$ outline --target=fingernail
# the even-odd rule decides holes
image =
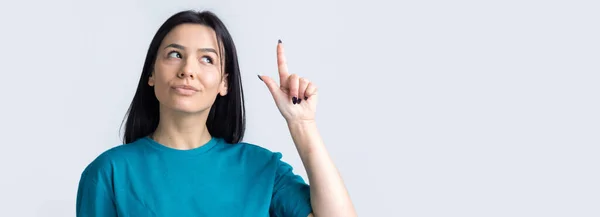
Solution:
[[[305,100],[307,100],[309,98],[305,96],[304,99]]]
[[[260,75],[257,75],[260,80],[263,81],[263,80]]]
[[[296,100],[298,100],[297,97],[292,97],[292,100],[293,104],[297,104],[298,101]]]
[[[298,99],[297,104],[300,104],[302,100],[303,99]]]
[[[278,43],[282,43],[281,38],[280,40],[279,38]]]

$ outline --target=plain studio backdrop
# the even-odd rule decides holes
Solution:
[[[317,122],[329,151],[341,173],[360,216],[408,216],[486,216],[600,216],[600,4],[596,1],[466,1],[151,1],[118,0],[100,1],[37,1],[3,1],[0,6],[1,48],[0,123],[0,216],[74,216],[77,187],[82,170],[101,152],[121,144],[119,128],[136,88],[147,49],[155,31],[171,15],[183,9],[212,10],[226,23],[237,45],[247,106],[247,133],[244,140],[279,152],[306,179],[305,172],[285,124],[264,84],[257,79],[257,73],[277,77],[275,48],[278,38],[285,44],[290,71],[309,78],[321,88]]]

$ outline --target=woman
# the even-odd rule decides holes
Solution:
[[[123,145],[111,149],[98,156],[82,173],[77,196],[77,216],[167,216],[171,217],[212,216],[356,216],[354,208],[337,170],[332,162],[318,133],[314,119],[318,95],[316,86],[307,80],[288,73],[281,40],[277,46],[280,85],[267,76],[259,76],[269,89],[280,112],[286,120],[294,142],[306,169],[311,186],[307,185],[300,176],[293,173],[290,165],[281,160],[281,153],[274,153],[258,146],[241,142],[245,126],[243,94],[236,51],[233,41],[223,23],[211,12],[182,11],[172,16],[159,28],[150,45],[136,93],[128,111]]]

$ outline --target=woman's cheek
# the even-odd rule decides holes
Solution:
[[[218,71],[213,67],[206,67],[206,69],[204,75],[204,80],[206,84],[206,85],[215,86],[219,84],[220,82],[221,77]]]

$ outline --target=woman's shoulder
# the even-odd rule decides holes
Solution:
[[[125,163],[127,160],[140,154],[141,146],[143,141],[141,139],[127,144],[120,144],[106,150],[101,153],[96,157],[87,165],[82,173],[82,176],[100,177],[101,176],[110,176],[117,165]]]
[[[248,142],[240,142],[235,144],[231,144],[225,143],[228,149],[234,150],[240,154],[251,159],[258,160],[256,159],[276,160],[281,158],[281,153],[269,149],[260,145],[254,143]]]

